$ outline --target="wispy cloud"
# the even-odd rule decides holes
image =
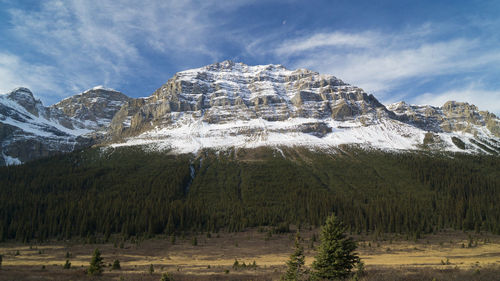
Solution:
[[[210,43],[214,38],[214,30],[224,23],[224,17],[214,20],[217,13],[228,13],[250,2],[246,1],[167,1],[144,0],[140,2],[129,0],[113,1],[91,0],[86,1],[70,0],[66,1],[49,0],[42,2],[39,9],[29,10],[13,8],[9,10],[12,27],[11,34],[23,47],[23,55],[11,54],[12,59],[17,56],[18,64],[37,65],[50,69],[43,78],[31,80],[31,85],[36,91],[47,90],[41,83],[59,85],[52,88],[52,92],[61,96],[69,96],[68,89],[77,92],[97,84],[104,84],[111,87],[119,87],[127,77],[135,75],[149,75],[156,69],[149,56],[156,56],[176,64],[188,63],[191,58],[207,57],[214,61],[220,58],[219,51],[210,47]],[[4,88],[18,83],[19,69],[3,66],[4,75],[0,80]],[[23,79],[24,85],[28,83]]]
[[[317,33],[309,36],[287,40],[278,45],[275,51],[276,54],[282,56],[289,56],[306,51],[309,52],[314,51],[315,49],[327,47],[339,47],[362,48],[366,48],[378,44],[377,40],[380,38],[370,32],[365,32],[357,34],[338,32],[332,32],[330,33]]]
[[[480,67],[491,66],[500,62],[500,48],[486,52],[479,51],[482,43],[475,39],[463,38],[457,38],[439,41],[413,40],[412,44],[408,44],[406,34],[385,34],[374,32],[365,32],[360,34],[332,33],[328,35],[323,33],[317,34],[304,38],[289,40],[279,44],[274,52],[276,56],[280,56],[290,60],[292,67],[308,67],[319,71],[333,74],[353,83],[360,85],[371,91],[390,91],[406,79],[467,72]]]
[[[29,64],[27,63],[17,56],[7,53],[0,53],[0,93],[5,93],[15,88],[24,86],[25,87],[31,87],[35,86],[44,91],[50,92],[59,89],[58,85],[55,81],[56,77],[54,77],[55,69],[49,66]]]
[[[292,68],[308,68],[324,73],[330,73],[348,82],[361,87],[386,102],[401,98],[410,101],[423,93],[435,93],[440,96],[454,89],[470,89],[495,98],[499,83],[491,83],[500,73],[500,52],[497,19],[486,21],[482,18],[474,18],[465,24],[461,22],[437,23],[433,21],[413,25],[381,27],[370,20],[359,19],[359,26],[320,19],[313,25],[297,6],[307,9],[309,5],[287,0],[276,1],[248,0],[228,1],[200,0],[146,0],[139,2],[131,0],[48,0],[29,7],[15,4],[5,5],[8,23],[0,27],[0,33],[9,35],[10,46],[0,44],[0,90],[6,91],[15,86],[30,86],[35,93],[42,94],[49,103],[57,101],[56,96],[63,97],[100,84],[119,89],[136,96],[145,96],[168,79],[173,72],[229,58],[242,59],[247,63],[280,63]],[[467,88],[474,76],[489,76],[490,83]],[[264,16],[257,11],[270,7],[281,15]],[[145,92],[132,92],[129,87],[140,83]],[[462,80],[446,87],[437,85],[450,84],[447,79]],[[492,110],[493,105],[485,108]]]
[[[485,109],[499,112],[500,100],[497,89],[490,89],[485,85],[481,88],[468,86],[467,90],[455,91],[443,91],[433,94],[416,93],[414,89],[407,91],[403,88],[413,83],[413,86],[447,76],[466,77],[470,74],[483,72],[499,73],[500,47],[484,38],[442,36],[440,27],[433,24],[427,23],[414,28],[406,28],[398,32],[384,33],[379,31],[345,32],[318,32],[305,36],[283,39],[275,35],[255,40],[251,46],[250,54],[267,53],[275,57],[292,68],[309,68],[320,72],[333,74],[346,81],[361,87],[367,91],[373,92],[384,101],[394,101],[394,97],[411,100],[418,96],[420,102],[435,96],[432,100],[432,104],[437,104],[446,99],[460,98],[483,105]],[[462,82],[461,89],[467,88]]]

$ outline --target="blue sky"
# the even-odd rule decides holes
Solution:
[[[114,88],[132,97],[148,96],[168,80],[176,72],[228,59],[249,64],[282,64],[291,69],[306,68],[333,75],[347,82],[361,87],[385,103],[403,100],[412,103],[439,105],[450,99],[474,103],[483,109],[500,114],[500,1],[425,1],[318,1],[258,1],[254,0],[228,1],[184,1],[74,0],[16,1],[0,0],[0,92],[6,92],[18,86],[27,86],[47,105],[97,85]]]

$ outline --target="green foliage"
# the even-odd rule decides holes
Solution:
[[[103,259],[99,250],[99,249],[96,248],[92,256],[91,260],[90,265],[87,271],[88,275],[101,275],[103,271],[103,265],[104,267]]]
[[[160,281],[174,281],[174,279],[167,273],[163,273],[161,278]]]
[[[232,268],[236,270],[237,270],[240,266],[239,262],[236,258],[233,264]]]
[[[325,224],[321,229],[321,243],[318,249],[318,252],[312,265],[314,270],[314,275],[320,279],[332,280],[335,279],[343,279],[351,275],[352,270],[360,260],[356,253],[354,252],[357,246],[351,237],[347,237],[345,233],[346,229],[342,222],[336,218],[334,214],[333,214],[327,218]]]
[[[298,231],[295,238],[295,248],[289,259],[286,264],[287,265],[287,269],[285,273],[281,278],[281,280],[291,281],[300,280],[305,280],[305,271],[304,267],[305,263],[305,259],[303,246],[300,244],[301,238]]]
[[[154,272],[154,268],[153,264],[150,264],[148,272],[150,272],[148,273],[152,275]]]
[[[115,259],[112,265],[112,270],[120,270],[121,268],[121,266],[119,260],[116,259],[116,261]]]
[[[70,260],[66,260],[65,265],[64,263],[63,269],[70,269],[71,267],[71,263],[68,261]]]
[[[192,244],[193,246],[197,246],[198,244],[197,238],[195,235],[192,239]]]
[[[101,242],[111,235],[121,234],[125,238],[166,234],[173,236],[185,232],[216,232],[223,228],[229,231],[239,231],[249,227],[259,227],[268,232],[268,241],[274,233],[287,233],[289,224],[319,226],[333,210],[346,225],[349,231],[357,233],[391,232],[408,234],[413,237],[447,228],[463,230],[487,231],[500,234],[500,180],[500,158],[485,155],[401,153],[397,154],[352,149],[346,149],[336,155],[313,152],[303,149],[282,148],[286,158],[273,156],[273,150],[269,148],[233,151],[227,155],[204,151],[198,159],[191,155],[174,155],[144,151],[131,147],[105,150],[93,149],[38,160],[19,166],[0,167],[0,239],[23,241],[82,237],[93,243]],[[197,174],[191,183],[190,165],[194,166]]]

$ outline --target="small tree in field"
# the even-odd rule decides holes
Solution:
[[[312,265],[313,269],[315,270],[314,274],[316,278],[329,280],[338,279],[344,279],[350,276],[353,268],[361,261],[355,252],[354,252],[357,247],[355,241],[345,235],[345,231],[346,229],[342,222],[336,218],[334,214],[333,214],[327,218],[325,224],[321,229],[321,241],[316,258]]]
[[[112,265],[112,269],[115,270],[120,270],[121,268],[121,266],[119,260],[115,259]]]
[[[98,275],[102,274],[103,270],[103,259],[99,250],[99,249],[96,248],[93,254],[88,271],[87,271],[89,275]]]
[[[71,267],[71,263],[68,261],[70,260],[66,260],[65,265],[64,263],[63,269],[70,269]]]
[[[154,268],[153,264],[150,264],[149,270],[149,274],[151,274],[151,276],[154,272]]]
[[[173,281],[174,279],[167,273],[163,273],[162,277],[161,277],[160,281]]]
[[[305,259],[303,247],[300,243],[301,238],[299,233],[297,232],[295,239],[295,249],[290,258],[287,262],[287,270],[285,274],[281,278],[281,280],[286,281],[304,280],[305,274],[304,266],[305,264]]]

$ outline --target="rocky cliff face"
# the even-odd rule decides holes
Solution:
[[[324,118],[340,121],[354,120],[360,116],[366,116],[365,122],[370,123],[375,119],[394,115],[371,95],[366,94],[362,89],[347,84],[333,76],[319,74],[305,69],[289,70],[280,65],[248,66],[244,64],[225,61],[201,68],[180,72],[157,90],[149,98],[131,101],[119,111],[111,123],[112,132],[115,137],[132,136],[156,128],[164,128],[175,127],[195,121],[210,124],[224,124],[241,121],[260,120],[271,122],[282,122],[292,119],[313,119],[320,123]]]
[[[463,102],[448,101],[441,107],[410,105],[404,102],[401,102],[389,105],[387,108],[395,113],[401,121],[407,122],[425,130],[435,132],[445,132],[449,133],[456,132],[463,132],[475,135],[479,134],[485,128],[489,130],[493,136],[500,137],[499,130],[500,126],[499,119],[493,114],[486,111],[480,111],[476,106]]]
[[[494,115],[467,103],[448,102],[441,107],[410,105],[402,102],[384,106],[373,96],[330,75],[324,75],[304,69],[289,70],[280,65],[249,66],[244,64],[226,61],[177,73],[149,97],[132,99],[114,90],[97,87],[64,100],[50,107],[44,107],[28,89],[20,88],[0,97],[0,136],[1,150],[0,165],[18,163],[39,157],[67,151],[97,143],[106,146],[144,145],[152,149],[169,149],[174,153],[194,153],[203,148],[218,149],[269,146],[278,149],[282,146],[305,146],[314,149],[329,149],[348,144],[391,150],[426,150],[477,153],[500,154],[500,120]]]
[[[147,144],[180,152],[192,152],[202,148],[210,148],[296,145],[326,148],[343,144],[357,144],[387,149],[433,149],[459,151],[484,152],[499,151],[498,140],[499,121],[493,114],[480,111],[474,106],[464,103],[450,102],[441,107],[407,105],[403,102],[385,107],[373,96],[366,93],[361,89],[347,84],[333,76],[321,74],[303,69],[289,70],[280,65],[248,66],[244,64],[225,61],[203,67],[178,73],[148,98],[129,101],[118,113],[112,121],[109,131],[114,146],[121,145]]]
[[[67,116],[77,121],[80,121],[82,127],[93,130],[97,130],[102,129],[108,126],[114,116],[126,102],[130,100],[130,98],[122,93],[119,92],[112,89],[108,89],[98,86],[79,94],[69,97],[51,106],[60,110]]]
[[[6,94],[0,95],[0,165],[17,164],[41,157],[47,156],[89,146],[93,143],[91,134],[97,130],[107,126],[116,112],[128,98],[122,94],[115,91],[107,91],[100,89],[94,89],[67,99],[51,107],[45,107],[40,100],[35,99],[32,92],[26,88],[18,88]]]

